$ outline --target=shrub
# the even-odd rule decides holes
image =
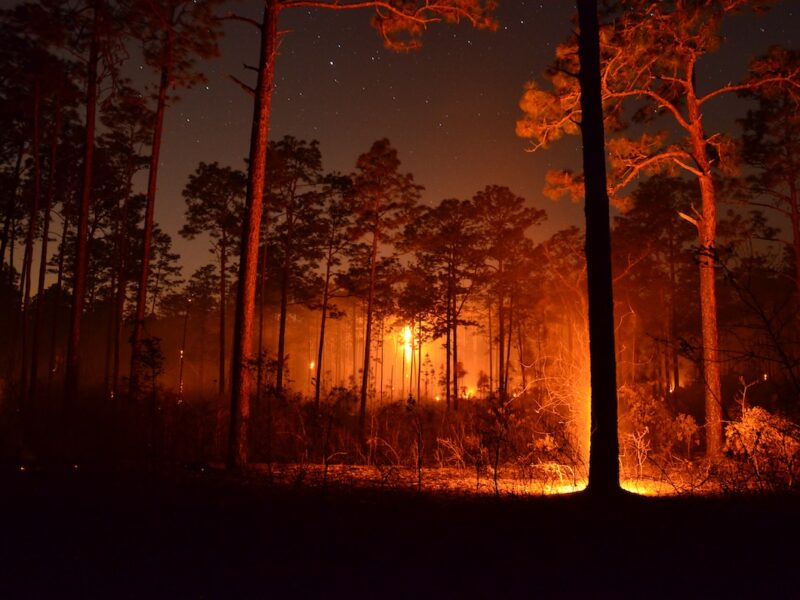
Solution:
[[[749,471],[757,487],[771,490],[792,489],[796,488],[800,471],[800,427],[780,416],[775,415],[760,407],[743,408],[740,420],[729,424],[725,431],[726,440],[725,451],[727,456],[740,463],[741,468]]]

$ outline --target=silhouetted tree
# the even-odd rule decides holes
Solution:
[[[748,199],[749,203],[770,208],[788,217],[791,228],[791,239],[787,241],[793,251],[795,271],[794,276],[798,302],[800,307],[800,199],[799,195],[800,183],[800,92],[790,93],[781,86],[766,86],[752,91],[745,92],[746,96],[757,100],[759,106],[748,111],[746,117],[740,121],[743,129],[742,140],[742,156],[746,164],[754,168],[757,172],[748,179],[748,189],[757,196]],[[779,48],[773,48],[766,59],[790,71],[800,71],[800,52]]]
[[[225,395],[226,334],[227,284],[230,258],[239,241],[241,216],[246,183],[246,177],[243,172],[229,167],[220,167],[217,162],[209,164],[201,162],[182,192],[187,204],[185,216],[186,222],[180,231],[181,235],[189,239],[193,239],[202,233],[208,233],[212,243],[210,251],[218,257],[219,288],[219,367],[218,390],[220,399]]]
[[[322,158],[316,141],[308,142],[286,136],[280,140],[270,144],[268,162],[268,205],[269,235],[271,246],[270,259],[278,270],[280,309],[278,328],[277,367],[275,389],[278,394],[283,392],[286,363],[285,347],[286,341],[286,320],[290,296],[295,303],[309,300],[307,292],[308,283],[316,274],[316,268],[322,253],[319,237],[320,227],[318,221],[321,209],[320,185],[322,178]]]
[[[373,308],[378,260],[381,244],[392,241],[392,237],[412,216],[422,188],[414,183],[412,174],[399,172],[400,162],[396,151],[385,138],[374,143],[369,151],[358,158],[356,172],[353,177],[354,191],[357,203],[358,226],[370,247],[368,262],[370,275],[366,301],[364,355],[359,408],[359,433],[361,444],[365,442],[366,405],[370,366]]]
[[[786,71],[784,65],[768,59],[757,61],[751,66],[751,76],[740,84],[729,83],[703,93],[698,90],[698,61],[721,45],[719,30],[725,17],[751,7],[760,7],[763,3],[756,0],[716,0],[712,2],[649,3],[643,0],[626,0],[615,6],[613,23],[603,31],[601,53],[601,97],[605,105],[605,117],[608,127],[619,130],[624,124],[624,117],[632,114],[634,121],[645,124],[661,117],[667,117],[677,135],[670,136],[668,130],[655,133],[644,132],[638,139],[615,137],[608,146],[612,170],[609,189],[612,196],[619,194],[638,176],[669,170],[682,170],[697,178],[701,194],[701,211],[687,219],[696,226],[698,235],[707,446],[708,456],[717,457],[722,449],[722,408],[716,287],[715,282],[717,210],[715,171],[731,172],[734,142],[720,131],[709,135],[703,116],[708,103],[724,94],[777,86],[797,86],[800,74]],[[534,83],[529,84],[521,102],[525,117],[517,123],[517,134],[534,139],[533,149],[544,147],[566,134],[576,134],[581,110],[578,80],[574,76],[578,71],[577,40],[573,39],[557,50],[558,62],[549,74],[553,90],[544,90]],[[574,189],[581,179],[565,172],[550,176],[550,182]],[[624,110],[634,103],[633,112]]]
[[[332,295],[332,284],[338,274],[336,270],[353,250],[353,242],[351,238],[354,215],[354,199],[350,177],[330,176],[326,178],[322,196],[324,209],[317,219],[317,226],[319,230],[319,240],[323,254],[322,260],[324,265],[322,296],[320,307],[321,314],[316,366],[314,401],[316,409],[319,410],[322,379],[326,328],[327,318],[338,317],[340,313],[335,305],[331,303]]]
[[[488,186],[474,196],[472,200],[480,227],[480,234],[485,244],[486,267],[490,270],[489,281],[497,304],[498,324],[498,390],[500,398],[504,400],[507,393],[506,369],[507,351],[505,347],[507,341],[506,336],[509,316],[510,286],[513,282],[508,271],[509,262],[519,253],[528,228],[544,221],[546,214],[543,210],[525,206],[525,199],[516,195],[505,186]]]
[[[251,375],[249,371],[252,360],[252,334],[254,318],[259,240],[262,218],[272,94],[278,42],[278,20],[282,10],[289,8],[315,8],[337,10],[372,8],[377,9],[371,24],[380,34],[388,47],[399,49],[417,48],[426,25],[435,21],[458,22],[463,18],[476,27],[493,29],[496,25],[490,15],[496,3],[492,0],[430,0],[398,4],[381,1],[356,2],[289,0],[265,0],[262,21],[258,22],[238,17],[257,27],[260,33],[259,60],[256,85],[252,90],[255,99],[250,143],[247,200],[242,245],[234,338],[232,400],[228,460],[228,467],[242,466],[248,462],[247,427],[249,416]]]
[[[170,90],[192,86],[206,80],[195,65],[198,58],[207,59],[217,56],[221,25],[213,12],[222,0],[135,0],[131,5],[130,24],[135,35],[141,40],[146,64],[159,71],[159,76],[148,178],[140,275],[138,285],[132,344],[130,375],[130,396],[135,397],[137,393],[139,346],[144,336],[144,321],[146,313],[146,299],[149,277],[155,200],[165,111],[169,98]]]

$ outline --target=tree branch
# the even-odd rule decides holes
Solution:
[[[252,96],[255,96],[255,90],[251,87],[243,82],[239,79],[233,75],[229,74],[228,76],[232,81],[238,85],[247,93]]]

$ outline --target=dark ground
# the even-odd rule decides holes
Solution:
[[[160,479],[65,470],[19,472],[8,469],[0,477],[0,598],[322,598],[345,597],[385,598],[696,597],[788,598],[800,596],[800,498],[795,496],[703,499],[624,497],[613,503],[600,503],[584,496],[532,498],[457,497],[382,490],[273,489],[260,480],[233,479],[221,473],[182,474]]]

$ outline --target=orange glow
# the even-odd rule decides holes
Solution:
[[[309,365],[309,369],[312,370],[316,367],[314,366],[316,366],[314,361],[311,361]]]
[[[648,496],[670,496],[678,494],[676,488],[667,482],[651,480],[635,479],[628,479],[620,481],[620,486],[626,491],[639,495]]]
[[[412,353],[413,341],[413,336],[411,328],[408,325],[403,328],[402,334],[404,351],[405,361],[410,362]]]

